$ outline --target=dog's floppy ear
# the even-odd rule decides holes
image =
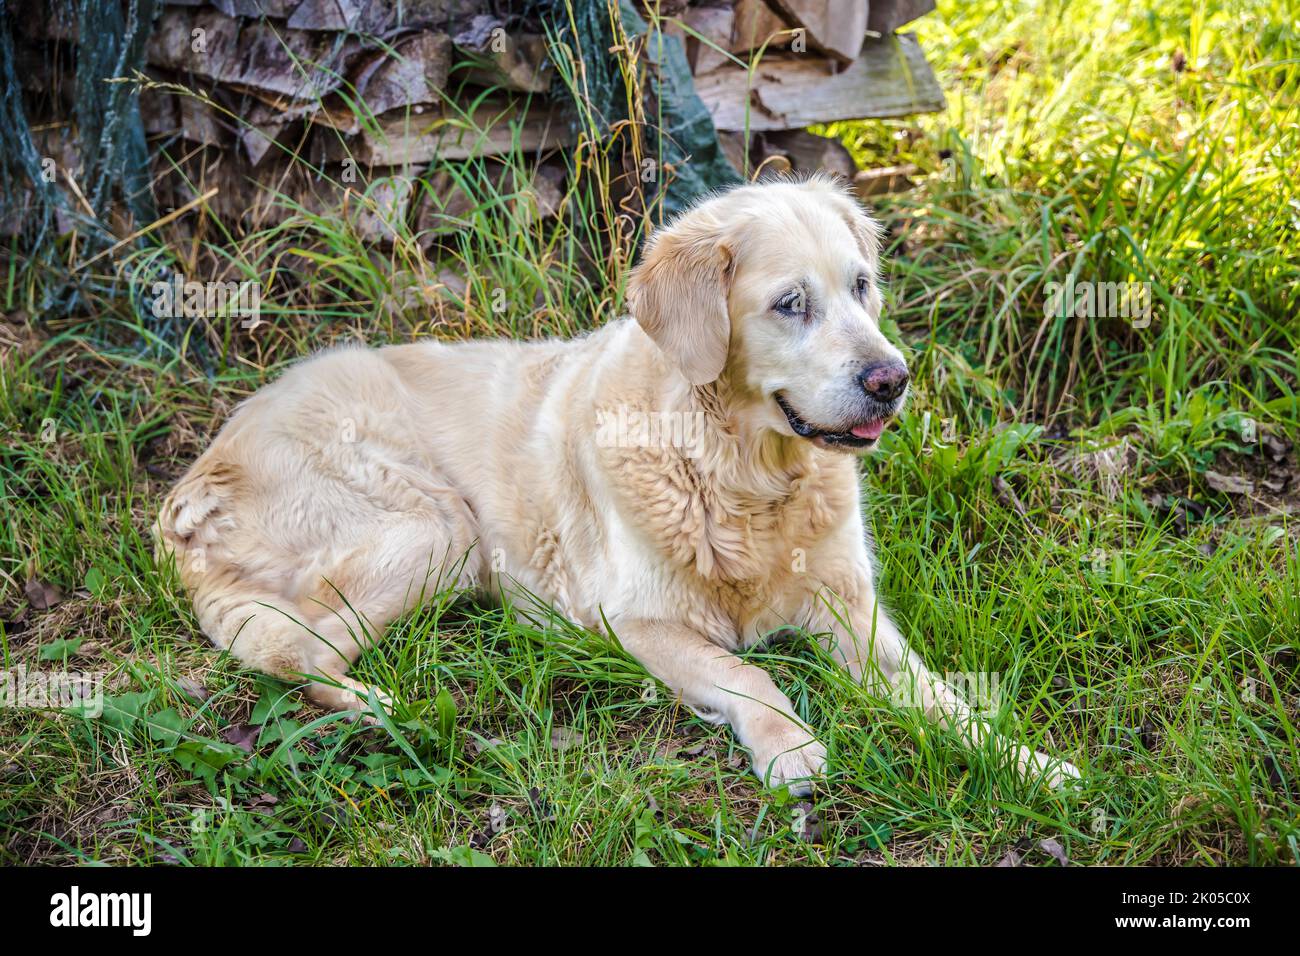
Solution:
[[[734,263],[732,252],[715,218],[696,211],[653,236],[630,280],[629,299],[631,309],[640,326],[694,386],[715,382],[725,366],[730,338],[730,323],[727,300]]]
[[[841,190],[837,189],[835,193],[837,197],[837,204],[851,231],[863,256],[873,267],[879,262],[884,234],[883,226],[859,203],[857,199]]]

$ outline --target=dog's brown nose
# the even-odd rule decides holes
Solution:
[[[878,401],[884,403],[892,402],[900,396],[907,387],[910,377],[908,370],[901,362],[868,365],[860,372],[858,379],[862,387],[867,394]]]

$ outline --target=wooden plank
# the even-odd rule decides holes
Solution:
[[[935,9],[935,0],[870,0],[867,29],[882,34],[895,31],[900,27]]]
[[[806,28],[810,44],[846,64],[853,62],[862,50],[868,23],[868,0],[774,0],[775,4],[792,24]]]
[[[708,108],[718,129],[731,131],[797,129],[816,123],[848,119],[892,117],[942,110],[946,104],[941,90],[913,34],[901,34],[868,40],[857,60],[837,73],[833,61],[800,54],[767,58],[754,70],[752,90],[748,71],[735,66],[720,69],[696,79],[696,91]]]
[[[418,115],[403,112],[379,118],[379,132],[366,130],[346,147],[331,134],[326,143],[327,156],[340,161],[350,155],[359,162],[371,166],[401,166],[426,164],[435,159],[462,159],[506,153],[512,149],[517,138],[522,152],[533,152],[571,144],[575,140],[569,123],[561,117],[558,109],[534,103],[527,116],[521,119],[516,105],[491,101],[479,107],[471,118],[437,113]]]

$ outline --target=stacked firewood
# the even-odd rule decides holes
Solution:
[[[898,27],[935,8],[932,0],[700,0],[685,8],[680,18],[697,91],[709,109],[732,164],[743,170],[777,158],[778,168],[825,169],[852,178],[856,172],[850,155],[838,143],[804,132],[806,126],[839,120],[893,117],[943,109],[943,95],[913,35],[895,33]],[[879,184],[880,176],[867,176],[861,183]],[[878,192],[878,185],[863,185],[865,192]],[[759,64],[751,72],[750,61],[757,55]]]
[[[162,211],[216,189],[209,207],[221,218],[246,226],[263,224],[284,215],[283,196],[314,212],[338,207],[350,190],[368,195],[358,223],[369,239],[390,239],[397,218],[435,233],[440,217],[454,223],[451,183],[416,194],[410,182],[432,163],[496,156],[518,149],[545,157],[574,142],[548,51],[544,3],[480,0],[165,0],[146,49],[141,98],[146,131],[159,148],[157,190]],[[850,178],[858,173],[849,154],[835,141],[811,135],[805,126],[842,119],[899,116],[942,108],[943,97],[914,37],[894,31],[934,6],[929,0],[648,0],[640,8],[683,41],[697,92],[714,119],[726,156],[742,175],[758,168],[827,169]],[[79,42],[74,26],[62,25],[34,5],[16,25],[20,76],[36,91],[73,78],[56,74],[72,60],[50,52]],[[529,188],[540,216],[554,211],[562,181],[562,161],[542,163]],[[896,180],[867,175],[860,180],[866,192]]]

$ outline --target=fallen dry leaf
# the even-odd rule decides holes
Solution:
[[[1268,457],[1275,462],[1281,462],[1285,460],[1292,446],[1291,442],[1283,438],[1266,433],[1263,437],[1263,444]]]
[[[468,747],[472,752],[473,756],[478,756],[485,752],[505,744],[503,739],[495,737],[484,739],[473,739],[469,741]]]
[[[1038,844],[1039,848],[1051,856],[1062,866],[1070,866],[1070,861],[1061,844],[1055,838],[1047,838],[1042,840]]]
[[[1213,490],[1229,494],[1250,494],[1254,492],[1254,483],[1248,479],[1242,477],[1226,475],[1214,471],[1206,470],[1206,481]]]
[[[797,837],[811,844],[821,844],[823,840],[823,832],[820,818],[810,802],[800,802],[794,806],[794,817],[792,825],[792,830]]]
[[[246,724],[235,724],[227,727],[220,732],[223,740],[238,747],[248,753],[252,753],[259,733],[259,728]]]
[[[25,594],[31,607],[37,610],[46,610],[64,601],[66,597],[59,588],[53,585],[35,578],[30,578],[25,585]]]
[[[199,682],[187,676],[182,676],[176,680],[176,685],[180,690],[193,699],[201,703],[207,700],[211,695],[207,688]]]
[[[558,751],[563,751],[568,749],[581,739],[575,731],[570,728],[559,726],[555,726],[552,731],[550,743],[552,748]]]

